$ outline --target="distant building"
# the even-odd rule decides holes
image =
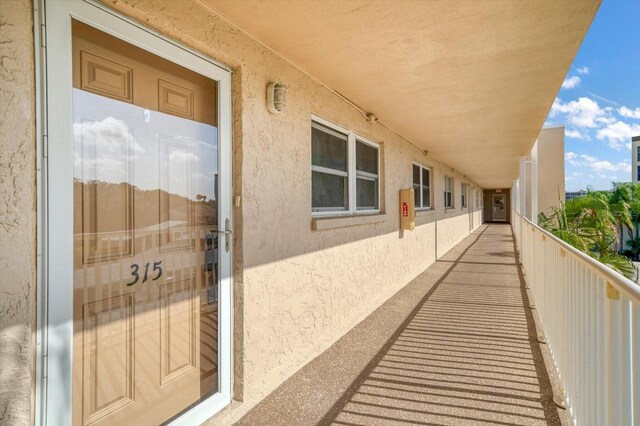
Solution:
[[[572,199],[581,197],[587,194],[587,191],[585,190],[581,190],[577,191],[566,191],[565,194],[565,201],[571,200]]]
[[[632,148],[631,152],[632,158],[632,170],[631,175],[632,182],[636,183],[640,181],[640,136],[633,136],[632,139]]]

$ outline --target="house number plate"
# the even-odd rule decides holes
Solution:
[[[131,264],[131,273],[132,281],[126,284],[131,287],[140,281],[140,264]],[[158,261],[153,263],[152,273],[156,275],[152,278],[152,282],[158,279],[162,276],[163,271],[162,266],[162,261]],[[144,272],[141,283],[145,283],[148,279],[150,266],[152,264],[149,262],[144,265]]]

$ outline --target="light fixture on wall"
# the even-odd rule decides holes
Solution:
[[[270,82],[267,87],[267,104],[268,108],[271,113],[276,114],[282,111],[286,106],[286,91],[287,87],[283,83],[275,82]]]

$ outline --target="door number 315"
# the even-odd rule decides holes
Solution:
[[[126,284],[127,286],[131,286],[137,283],[140,279],[140,265],[136,264],[132,264],[131,266],[132,272],[131,270],[132,281]],[[162,265],[161,267],[162,261],[158,261],[153,263],[153,267],[152,271],[156,274],[152,281],[154,281],[160,278],[163,272]],[[148,276],[150,265],[150,263],[146,263],[144,266],[144,274],[142,280],[142,284],[148,280]]]

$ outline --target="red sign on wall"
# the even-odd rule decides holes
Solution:
[[[402,213],[403,217],[408,217],[408,204],[405,202],[403,202],[402,205]]]

